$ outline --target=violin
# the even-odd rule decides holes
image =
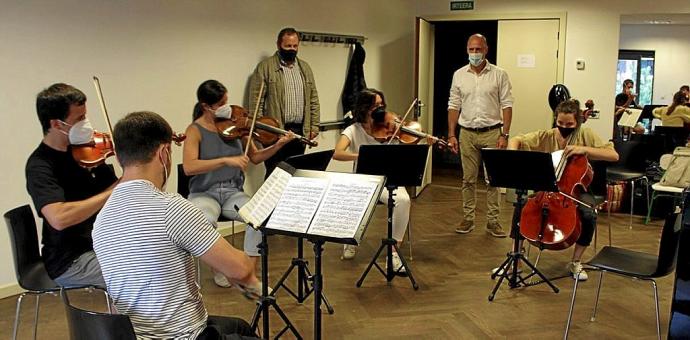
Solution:
[[[532,244],[542,249],[557,250],[566,249],[575,243],[581,234],[581,226],[577,209],[577,204],[586,204],[578,199],[579,195],[591,184],[593,177],[593,170],[585,155],[574,155],[567,158],[562,156],[556,169],[557,183],[559,192],[538,192],[535,196],[528,199],[526,204],[523,208],[520,220],[520,233]],[[569,138],[568,145],[572,143],[577,132],[576,130]]]
[[[79,165],[87,169],[99,166],[99,165],[103,164],[108,157],[115,155],[114,144],[111,136],[107,133],[94,131],[93,138],[89,143],[76,145],[72,145],[71,148],[72,155]],[[182,134],[173,133],[173,141],[176,145],[180,146],[182,142],[186,139],[186,135]]]
[[[222,139],[228,141],[233,140],[250,135],[250,133],[253,117],[249,115],[248,111],[241,106],[231,105],[232,108],[230,117],[215,117],[215,125],[218,133]],[[256,128],[252,133],[252,137],[259,141],[262,145],[267,146],[274,144],[280,137],[289,133],[289,132],[283,129],[279,128],[279,122],[273,118],[266,116],[258,117],[254,123]],[[304,144],[314,147],[318,145],[318,143],[303,136],[297,134],[297,138]]]
[[[100,105],[109,129],[110,133],[94,131],[92,140],[88,143],[71,146],[72,156],[79,165],[85,168],[93,168],[105,163],[106,158],[115,155],[114,145],[114,141],[112,137],[112,128],[101,89],[99,79],[94,76],[93,78]],[[172,138],[176,145],[180,146],[182,142],[186,139],[186,135],[173,132]]]
[[[432,135],[423,132],[420,124],[416,121],[409,121],[405,120],[413,108],[418,103],[418,98],[415,98],[402,119],[395,113],[387,111],[384,116],[382,122],[377,122],[372,125],[370,135],[375,139],[381,143],[386,143],[390,144],[393,140],[397,140],[402,144],[416,144],[423,138],[430,140],[432,144],[436,144],[443,148],[448,147],[448,142]]]

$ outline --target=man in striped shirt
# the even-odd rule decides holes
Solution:
[[[220,236],[198,208],[177,194],[164,192],[171,166],[171,151],[172,129],[162,117],[152,112],[136,112],[129,114],[115,125],[114,134],[116,155],[124,170],[122,179],[97,217],[93,231],[94,249],[101,266],[107,288],[119,312],[129,316],[139,339],[220,339],[255,336],[246,322],[236,318],[208,316],[195,277],[194,257],[199,257],[202,261],[223,274],[232,282],[247,289],[256,290],[260,285],[254,273],[254,265],[244,253],[234,248]]]

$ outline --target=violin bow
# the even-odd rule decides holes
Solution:
[[[391,144],[392,141],[395,137],[399,133],[403,123],[414,107],[418,101],[418,98],[415,98],[409,107],[405,114],[397,125],[396,129],[387,144]]]
[[[252,143],[252,137],[255,129],[256,119],[259,107],[263,94],[265,83],[262,81],[256,103],[255,108],[252,119],[252,122],[249,133],[249,138],[246,146],[245,147],[244,155],[247,156],[250,147],[250,143]]]
[[[109,130],[110,136],[110,138],[114,145],[114,139],[112,126],[109,117],[106,107],[104,98],[102,92],[100,82],[98,77],[94,76],[93,75],[93,80],[100,106]]]

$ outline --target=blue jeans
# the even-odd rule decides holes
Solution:
[[[205,192],[190,193],[188,199],[203,212],[209,222],[217,226],[217,221],[221,214],[228,219],[241,222],[244,222],[235,209],[236,205],[239,209],[250,200],[249,196],[240,189],[232,186],[227,182],[222,182],[214,185]],[[247,255],[252,256],[259,256],[258,244],[261,242],[261,233],[247,225],[244,238],[244,250]]]

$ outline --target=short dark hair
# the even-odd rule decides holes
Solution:
[[[383,92],[373,88],[366,88],[358,93],[353,111],[353,119],[355,122],[364,123],[366,120],[368,112],[374,104],[376,100],[376,95],[379,95],[381,97],[384,109],[386,106],[385,98]]]
[[[555,110],[555,116],[562,113],[569,114],[573,114],[579,126],[583,121],[582,112],[580,108],[580,102],[576,99],[568,99],[558,104]]]
[[[631,79],[625,79],[623,82],[623,86],[626,86],[628,84],[634,84],[634,81]]]
[[[207,80],[202,83],[198,88],[196,93],[198,102],[195,104],[193,112],[193,120],[198,119],[203,113],[203,108],[200,104],[204,103],[208,105],[213,105],[217,103],[222,100],[223,96],[228,92],[226,87],[223,84],[216,80]]]
[[[688,85],[682,85],[679,90],[682,91],[690,91],[690,86]]]
[[[56,83],[43,90],[37,95],[36,104],[36,108],[39,120],[41,124],[44,136],[50,130],[50,121],[54,119],[65,120],[68,115],[69,111],[71,105],[75,105],[80,106],[85,104],[87,98],[83,92],[76,88],[70,85],[62,83]]]
[[[139,111],[128,114],[116,124],[113,131],[116,155],[120,163],[124,167],[139,164],[143,164],[148,162],[153,158],[156,151],[160,145],[164,144],[171,143],[173,133],[171,127],[164,118],[154,112],[146,111]]]
[[[277,44],[280,45],[284,36],[289,35],[297,35],[299,41],[300,35],[299,37],[299,32],[295,29],[291,27],[287,27],[282,29],[281,30],[278,34],[277,39]]]

